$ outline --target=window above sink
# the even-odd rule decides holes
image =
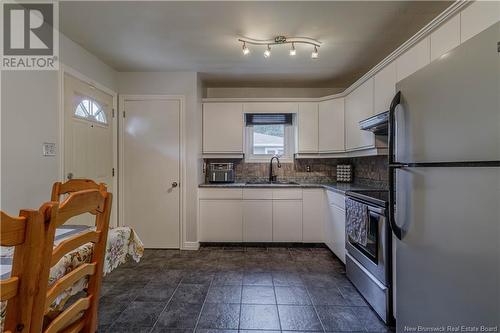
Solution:
[[[294,129],[293,114],[264,114],[246,114],[245,135],[246,139],[245,158],[247,162],[268,163],[272,156],[279,155],[281,162],[293,162],[293,155],[295,151]]]

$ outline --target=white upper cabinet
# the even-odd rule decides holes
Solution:
[[[397,79],[396,68],[396,63],[392,62],[377,73],[374,77],[374,113],[377,114],[389,110],[390,104],[395,94],[395,88]]]
[[[297,113],[298,109],[298,103],[286,102],[256,102],[252,103],[244,103],[244,113]]]
[[[500,1],[476,1],[462,11],[460,15],[461,17],[461,42],[463,43],[468,39],[479,33],[500,20]]]
[[[243,154],[243,105],[240,103],[205,103],[203,106],[203,153],[232,153]]]
[[[318,149],[320,153],[341,152],[345,151],[345,133],[344,110],[344,97],[330,100],[319,102],[319,126],[318,124],[319,134]]]
[[[375,146],[375,137],[372,132],[361,130],[359,126],[359,121],[366,119],[374,114],[374,81],[372,77],[353,91],[346,97],[345,104],[346,149],[348,151],[363,149],[373,147]]]
[[[313,102],[309,103],[298,103],[298,115],[297,124],[298,128],[297,132],[298,140],[298,153],[314,153],[318,152],[318,103]]]
[[[460,15],[456,15],[441,26],[435,31],[430,35],[430,53],[431,61],[437,59],[444,54],[445,54],[454,48],[460,45]]]
[[[430,38],[426,37],[411,48],[402,55],[396,60],[397,70],[397,82],[407,77],[430,63]]]

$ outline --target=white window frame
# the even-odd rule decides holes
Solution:
[[[106,106],[108,105],[102,105],[92,97],[84,95],[85,94],[80,94],[81,100],[74,107],[73,114],[73,118],[74,118],[81,121],[89,122],[96,125],[107,128],[109,125],[109,115],[106,111]],[[97,120],[94,116],[94,115],[89,114],[88,116],[81,116],[76,114],[76,111],[77,107],[85,100],[87,100],[98,105],[101,109],[101,111],[104,115],[105,119],[105,122],[101,122]]]
[[[271,157],[275,154],[253,154],[253,143],[254,125],[249,125],[245,127],[245,162],[256,163],[269,163]],[[284,136],[284,155],[278,155],[281,163],[293,163],[293,159],[295,151],[295,127],[293,123],[290,125],[285,125]]]

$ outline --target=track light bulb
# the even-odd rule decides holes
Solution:
[[[316,46],[314,46],[314,49],[311,55],[312,60],[313,59],[317,59],[319,56],[318,50]]]
[[[271,54],[271,49],[269,45],[268,45],[266,50],[264,52],[264,56],[265,58],[269,58]]]
[[[244,55],[248,55],[250,52],[249,48],[246,46],[246,43],[243,43],[242,51]]]
[[[289,52],[290,57],[291,56],[295,56],[296,54],[296,50],[294,44],[295,43],[292,43],[292,47]]]

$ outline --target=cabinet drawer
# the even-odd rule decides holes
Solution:
[[[244,190],[243,188],[243,199],[248,200],[271,200],[273,197],[273,193],[272,189],[260,189],[262,188],[254,189],[249,189],[245,188]]]
[[[345,209],[345,196],[342,194],[328,190],[327,192],[328,204],[336,206],[342,209]]]
[[[294,200],[294,199],[301,200],[302,198],[302,189],[297,189],[293,188],[295,189],[273,189],[272,196],[273,199],[278,200],[285,200],[289,199]]]
[[[230,189],[226,188],[222,189],[216,188],[200,188],[198,194],[199,192],[199,199],[242,199],[243,193],[243,189],[239,188],[240,189]]]

